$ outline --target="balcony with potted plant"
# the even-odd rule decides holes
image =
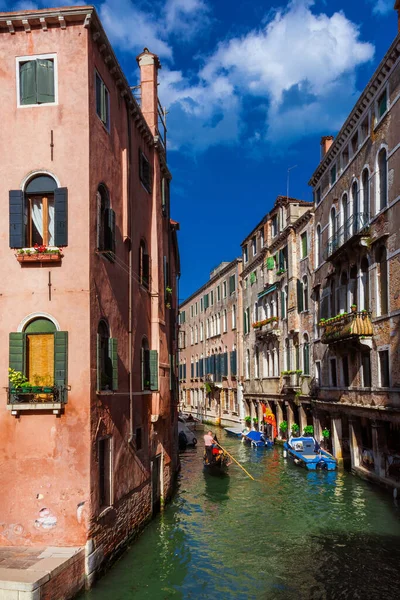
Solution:
[[[287,390],[297,390],[301,388],[301,380],[302,370],[296,369],[298,370],[292,370],[282,371],[281,374],[282,375],[284,388]]]
[[[321,337],[321,342],[325,344],[332,344],[345,341],[357,341],[365,345],[369,345],[372,343],[373,329],[370,312],[366,310],[357,311],[357,305],[352,305],[349,313],[341,313],[328,319],[320,319],[319,326],[325,330]]]
[[[256,338],[265,338],[271,336],[279,337],[278,325],[279,327],[279,321],[277,316],[273,316],[266,319],[252,323],[252,326],[255,331]]]
[[[50,377],[46,378],[37,376],[33,376],[33,383],[28,380],[27,377],[20,372],[13,369],[9,368],[9,387],[7,388],[8,408],[14,414],[23,410],[50,410],[59,412],[66,402],[66,388],[59,386],[55,386]]]

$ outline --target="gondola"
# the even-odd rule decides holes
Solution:
[[[205,450],[204,452],[203,461],[204,467],[207,471],[211,472],[220,473],[226,472],[230,463],[228,455],[222,450],[216,446],[212,446],[212,459],[209,461]]]

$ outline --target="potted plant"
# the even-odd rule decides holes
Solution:
[[[280,432],[282,437],[285,437],[288,429],[288,425],[287,421],[282,421],[279,426]]]
[[[351,312],[355,313],[356,311],[357,313],[357,306],[356,304],[352,304],[351,307]]]
[[[250,426],[251,422],[251,418],[250,416],[246,416],[244,419],[246,426]]]
[[[298,424],[294,423],[293,423],[291,427],[291,432],[293,436],[298,436],[299,432],[300,429]]]
[[[10,386],[12,391],[22,391],[23,387],[28,388],[30,385],[26,377],[19,371],[9,368],[8,370]]]
[[[304,435],[309,436],[313,436],[314,434],[314,429],[313,425],[306,425],[303,431]]]
[[[255,417],[253,419],[253,425],[255,429],[258,427],[258,419],[259,418]]]
[[[330,437],[330,433],[328,429],[326,428],[325,427],[322,431],[322,435],[324,439],[324,440],[328,440]]]

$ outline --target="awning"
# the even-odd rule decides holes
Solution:
[[[258,299],[259,299],[272,292],[276,290],[277,288],[277,284],[273,284],[273,285],[269,287],[263,291],[258,294]]]

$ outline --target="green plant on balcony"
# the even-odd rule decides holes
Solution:
[[[279,269],[278,269],[276,273],[277,275],[281,275],[281,274],[285,273],[286,269],[282,268],[281,268]]]
[[[313,436],[314,434],[314,429],[313,425],[306,425],[303,431],[304,435]]]
[[[246,425],[249,426],[251,423],[251,416],[246,416],[244,419]]]
[[[258,425],[258,419],[259,418],[255,417],[253,419],[253,425],[256,425],[254,426]]]
[[[322,435],[325,440],[326,440],[330,438],[330,431],[326,428],[325,427],[322,431]]]
[[[9,367],[8,372],[9,381],[10,383],[12,388],[17,389],[21,389],[29,387],[30,385],[26,377],[19,371],[17,371]]]

